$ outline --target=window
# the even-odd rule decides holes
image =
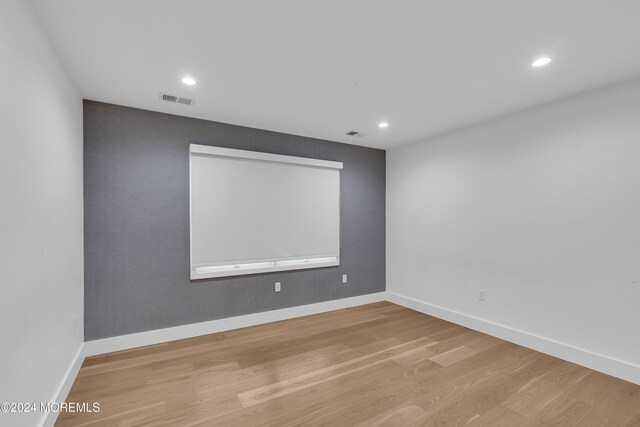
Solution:
[[[191,144],[190,151],[191,279],[218,277],[339,265],[340,172],[343,163],[337,162],[207,146]]]

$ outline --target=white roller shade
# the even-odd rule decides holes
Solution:
[[[312,159],[198,145],[191,144],[190,149],[191,248],[191,278],[195,279],[339,265],[339,247],[340,171],[343,163]]]

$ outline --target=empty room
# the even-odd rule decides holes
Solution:
[[[0,427],[141,426],[640,426],[640,2],[636,0],[368,0],[0,0],[0,198]]]

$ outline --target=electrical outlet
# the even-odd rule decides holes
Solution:
[[[486,301],[486,290],[484,289],[479,289],[478,292],[478,300],[483,301],[483,302]]]
[[[343,274],[342,277],[342,283],[345,284],[349,281],[348,280],[347,274]]]
[[[73,331],[74,333],[77,332],[77,315],[73,315],[72,319]]]
[[[281,283],[279,282],[275,282],[275,284],[274,291],[276,292],[280,292],[281,290]]]

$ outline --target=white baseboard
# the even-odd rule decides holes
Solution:
[[[125,335],[85,342],[85,357],[171,341],[241,328],[278,321],[367,304],[386,300],[386,292],[370,294],[293,307],[258,313],[180,326]]]
[[[565,360],[640,385],[640,366],[565,344],[506,326],[471,316],[411,298],[396,294],[391,292],[387,292],[387,300],[393,303],[481,332]]]
[[[52,402],[64,402],[68,395],[84,360],[84,344],[81,344],[65,374],[60,384],[53,397]],[[59,414],[56,412],[47,412],[42,415],[40,426],[43,427],[53,427]]]

